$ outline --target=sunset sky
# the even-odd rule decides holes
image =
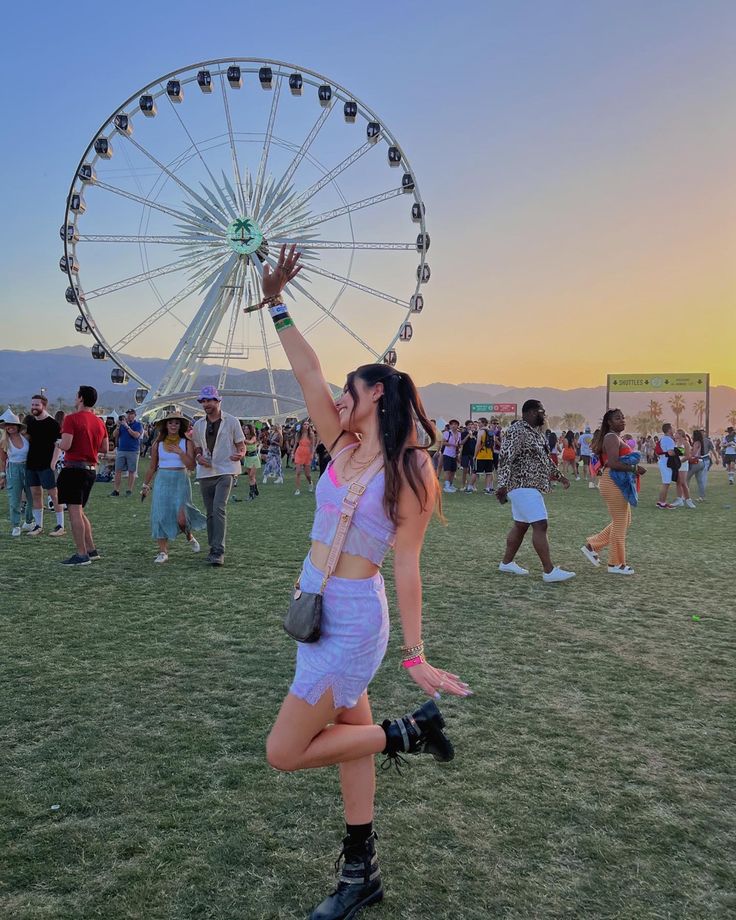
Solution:
[[[88,344],[73,332],[74,309],[65,304],[58,232],[70,179],[86,144],[114,106],[156,76],[193,62],[229,55],[273,57],[329,74],[381,112],[408,152],[426,203],[432,275],[412,342],[401,350],[401,364],[422,385],[436,380],[569,387],[603,385],[607,373],[710,371],[712,384],[736,385],[736,4],[730,0],[636,0],[553,0],[458,3],[418,2],[237,4],[192,2],[58,5],[47,1],[33,5],[11,4],[4,13],[6,37],[2,162],[6,206],[0,234],[5,267],[0,348],[26,349]],[[340,379],[347,369],[334,351],[321,356],[331,379]]]

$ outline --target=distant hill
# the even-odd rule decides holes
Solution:
[[[34,392],[45,386],[52,405],[60,400],[69,405],[80,383],[88,383],[98,388],[100,406],[117,411],[132,405],[135,386],[113,387],[110,381],[111,362],[92,361],[87,346],[75,346],[43,351],[26,351],[0,350],[0,407],[9,404],[26,406]],[[566,413],[579,413],[594,427],[605,411],[605,386],[565,390],[554,388],[517,388],[491,383],[465,383],[459,385],[436,382],[419,389],[428,412],[433,418],[468,417],[470,404],[501,402],[522,404],[527,398],[538,398],[544,403],[549,417],[561,417]],[[736,388],[720,386],[711,388],[711,430],[717,432],[725,427],[727,414],[736,408]],[[229,398],[224,408],[234,414],[244,417],[270,416],[273,411],[271,401],[252,397]],[[269,389],[266,369],[254,371],[232,371],[228,378],[228,384],[239,389],[263,392]],[[154,385],[161,379],[166,365],[165,359],[126,356],[126,361]],[[627,415],[646,409],[650,396],[642,394],[617,394],[616,403]],[[276,370],[274,374],[278,391],[286,396],[301,397],[298,386],[290,370]],[[217,383],[220,368],[205,364],[197,381],[199,385]],[[692,427],[696,421],[692,406],[699,394],[683,394],[687,408],[682,418],[683,423]],[[663,394],[656,397],[663,406],[664,418],[675,420],[667,404],[667,396]]]

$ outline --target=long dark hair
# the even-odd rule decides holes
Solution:
[[[163,419],[157,423],[158,435],[156,440],[163,441],[168,434],[167,419]],[[189,426],[188,420],[182,418],[177,420],[179,425],[179,430],[178,435],[179,439],[184,438]]]
[[[702,457],[706,455],[704,440],[703,431],[699,429],[695,429],[693,432],[693,436],[692,439],[693,443],[699,443],[700,447],[700,453]]]
[[[417,422],[433,442],[436,435],[436,430],[426,413],[415,385],[409,375],[385,364],[365,364],[348,374],[346,386],[356,405],[359,399],[354,379],[359,378],[369,387],[383,382],[384,392],[376,404],[384,464],[385,487],[383,504],[387,515],[394,525],[399,524],[398,503],[403,475],[417,498],[421,509],[425,509],[430,499],[441,515],[441,499],[438,488],[431,497],[421,471],[419,454],[428,453],[416,443]],[[334,443],[329,451],[334,450]]]
[[[591,448],[594,454],[601,458],[603,451],[603,443],[606,435],[612,431],[611,422],[612,416],[622,410],[614,408],[605,412],[602,419],[600,427],[595,433],[591,442]]]

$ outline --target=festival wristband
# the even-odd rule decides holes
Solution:
[[[425,663],[424,657],[420,655],[413,658],[403,660],[401,666],[408,669],[419,665]]]
[[[280,333],[286,329],[295,325],[292,319],[288,315],[281,317],[274,321],[276,331]]]
[[[287,306],[283,303],[278,303],[269,307],[269,313],[273,319],[275,319],[284,314],[288,314],[288,310]]]

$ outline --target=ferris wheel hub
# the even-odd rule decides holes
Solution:
[[[229,248],[238,255],[249,255],[255,252],[263,244],[264,237],[257,223],[252,218],[240,218],[231,222],[227,228],[227,243]]]

